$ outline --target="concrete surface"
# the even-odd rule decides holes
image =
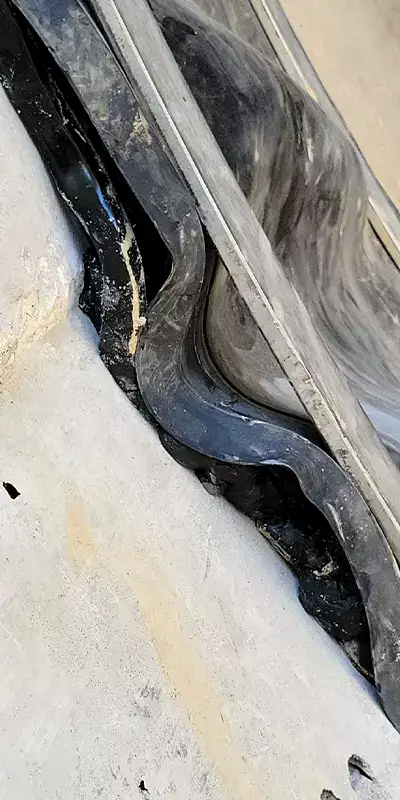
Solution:
[[[17,116],[12,110],[2,87],[0,87],[0,157],[1,171],[0,194],[0,269],[1,281],[0,304],[0,374],[3,378],[12,365],[17,352],[23,350],[31,341],[44,333],[64,317],[77,296],[81,277],[81,256],[61,209],[60,204],[37,152]]]
[[[395,800],[400,778],[400,739],[377,704],[374,693],[342,653],[298,604],[294,579],[252,524],[219,499],[208,496],[196,479],[168,458],[152,429],[129,404],[100,361],[93,329],[77,310],[67,315],[79,283],[79,252],[29,142],[9,108],[5,106],[0,133],[2,211],[0,232],[2,320],[19,320],[16,310],[32,284],[47,287],[32,294],[31,326],[2,323],[2,330],[13,330],[16,357],[0,377],[0,559],[0,800],[125,800],[167,798],[182,800]],[[374,781],[349,773],[347,760],[354,753],[369,763]],[[21,494],[13,500],[1,483],[11,483]],[[25,244],[35,253],[27,266]],[[20,330],[30,332],[19,347]]]
[[[399,155],[400,115],[400,5],[398,0],[301,0],[280,0],[283,8],[325,87],[351,130],[370,166],[395,204],[400,208],[400,166]]]
[[[140,798],[139,784],[142,779],[151,797],[307,800],[330,788],[341,800],[353,799],[346,761],[354,752],[365,759],[388,792],[400,779],[399,737],[378,707],[372,690],[355,672],[343,654],[298,605],[294,578],[252,525],[221,500],[209,497],[194,477],[175,464],[162,449],[154,432],[130,405],[101,364],[90,324],[77,315],[30,348],[29,354],[14,369],[2,391],[0,410],[0,480],[13,483],[21,495],[14,501],[0,485],[2,555],[0,637],[1,680],[0,797],[15,800],[26,798]]]

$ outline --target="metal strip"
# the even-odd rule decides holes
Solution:
[[[341,464],[345,467],[359,487],[381,525],[396,554],[400,557],[400,508],[399,475],[386,450],[355,398],[315,329],[304,305],[288,280],[267,239],[220,151],[162,35],[146,0],[92,0],[92,4],[115,48],[129,80],[144,100],[196,198],[201,216],[239,292],[289,378],[305,407]]]

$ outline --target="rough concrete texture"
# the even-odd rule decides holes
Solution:
[[[0,304],[0,373],[2,378],[12,365],[15,355],[31,341],[46,332],[53,325],[65,317],[71,304],[76,298],[81,276],[81,259],[80,254],[43,165],[25,130],[11,107],[2,87],[0,87],[0,168],[1,172],[0,193],[0,269],[1,281]]]
[[[281,0],[281,4],[326,89],[342,115],[372,169],[395,204],[400,208],[400,165],[398,155],[400,123],[400,5],[398,0],[336,0],[332,2],[316,0]]]
[[[399,737],[378,707],[372,690],[354,670],[339,649],[298,605],[294,578],[252,525],[220,499],[210,498],[195,478],[167,457],[156,436],[115,385],[100,360],[90,325],[77,315],[71,322],[54,330],[44,341],[34,344],[2,388],[0,412],[0,480],[12,483],[21,494],[14,501],[0,485],[2,555],[0,637],[1,684],[0,797],[15,800],[26,798],[139,798],[142,780],[151,797],[208,798],[235,800],[318,800],[324,788],[343,800],[355,799],[346,761],[354,752],[367,762],[385,792],[372,797],[394,797],[400,774]]]

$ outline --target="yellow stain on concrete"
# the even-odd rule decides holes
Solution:
[[[224,715],[224,700],[214,679],[211,675],[190,634],[192,628],[190,614],[184,602],[170,585],[156,557],[146,555],[134,542],[128,551],[117,546],[116,553],[96,550],[81,502],[76,495],[67,501],[67,544],[70,563],[82,569],[90,564],[99,579],[118,584],[122,582],[131,589],[138,604],[143,622],[156,650],[161,667],[167,679],[173,696],[177,696],[184,707],[201,749],[229,800],[268,800],[272,797],[267,774],[259,770],[246,760],[235,737],[235,733],[229,721]]]
[[[136,550],[134,554],[125,554],[120,563],[125,565],[121,576],[131,588],[138,603],[144,623],[156,649],[160,663],[171,687],[172,692],[180,697],[204,755],[208,758],[229,800],[258,800],[269,797],[268,776],[246,761],[235,738],[233,729],[223,713],[224,704],[215,681],[211,676],[189,633],[192,628],[188,609],[182,600],[169,584],[156,559],[143,557]]]
[[[67,557],[69,562],[75,566],[81,568],[88,562],[92,560],[94,553],[94,545],[90,528],[87,521],[83,505],[77,493],[73,493],[67,498],[66,515]]]

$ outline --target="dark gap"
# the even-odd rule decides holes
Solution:
[[[132,226],[142,259],[145,275],[147,303],[151,302],[167,279],[171,269],[171,256],[160,235],[112,158],[90,119],[89,115],[72,88],[68,80],[38,35],[20,11],[13,6],[12,11],[19,25],[37,72],[44,84],[49,90],[57,107],[62,115],[64,125],[94,173],[102,189],[102,178],[106,182],[105,171]]]
[[[11,483],[7,482],[3,482],[3,486],[6,491],[12,500],[16,500],[15,499],[20,496],[20,493]]]
[[[258,529],[274,548],[288,563],[299,580],[299,599],[305,611],[315,618],[328,634],[341,643],[354,664],[368,679],[373,680],[368,623],[360,593],[348,561],[336,536],[326,518],[303,494],[298,480],[291,470],[282,466],[249,466],[224,463],[195,452],[182,445],[164,431],[159,434],[162,443],[171,456],[183,466],[193,469],[209,494],[222,496],[243,513],[255,521]]]

